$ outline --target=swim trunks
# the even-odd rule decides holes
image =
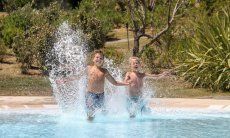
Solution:
[[[127,103],[127,109],[130,115],[131,116],[135,116],[138,112],[143,113],[148,112],[149,110],[146,106],[147,103],[146,100],[145,100],[140,96],[130,96],[129,98],[128,96]]]
[[[96,110],[104,108],[104,93],[100,93],[96,94],[98,93],[87,92],[85,97],[86,101],[87,114],[88,113],[90,112],[91,114],[93,111],[93,114]]]

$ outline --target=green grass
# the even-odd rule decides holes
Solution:
[[[130,49],[128,49],[128,42],[118,42],[110,43],[106,43],[105,46],[107,48],[111,47],[117,49],[115,50],[120,50],[126,53],[128,51],[132,51],[132,49],[134,45],[134,41],[133,40],[129,40],[129,43]],[[147,44],[148,40],[146,38],[142,38],[140,41],[140,47],[141,49],[143,45]]]
[[[152,85],[149,87],[151,87],[156,91],[153,93],[154,97],[167,98],[217,98],[215,99],[219,98],[223,99],[224,96],[226,100],[227,99],[230,99],[230,93],[228,92],[218,92],[212,93],[210,90],[202,88],[193,88],[190,83],[186,82],[182,79],[175,78],[173,77],[169,77],[171,78],[166,78],[157,80],[153,80],[149,79],[148,81],[148,85]]]
[[[39,76],[26,76],[4,75],[0,75],[0,96],[51,96],[52,94],[50,84],[48,78]],[[165,78],[167,79],[153,80],[150,79],[146,81],[148,81],[148,85],[156,91],[153,93],[154,97],[161,98],[215,98],[222,97],[220,98],[226,97],[230,98],[230,93],[212,93],[206,89],[196,88],[191,88],[190,85],[182,80],[174,80],[174,78]]]
[[[112,31],[108,33],[108,37],[109,36],[113,38],[120,39],[127,39],[127,32],[126,28],[121,28],[119,29],[115,29]],[[131,31],[129,31],[129,38],[133,38],[133,32]]]
[[[14,96],[18,95],[23,96],[29,96],[31,95],[36,96],[43,95],[41,96],[46,96],[51,95],[51,88],[49,82],[49,81],[47,78],[38,76],[34,77],[35,76],[18,76],[4,75],[0,75],[0,94],[1,96],[8,95]]]

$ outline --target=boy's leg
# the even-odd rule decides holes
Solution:
[[[141,99],[140,102],[140,108],[141,114],[150,114],[151,113],[151,109],[147,106],[147,101],[143,99]]]
[[[86,95],[86,109],[88,120],[93,120],[93,119],[95,115],[95,94],[88,92]]]
[[[105,105],[105,100],[104,93],[99,93],[101,94],[97,94],[96,103],[95,101],[96,108],[104,114],[106,114],[107,110],[106,112]]]
[[[136,97],[129,97],[127,100],[127,108],[130,118],[134,118],[136,115],[137,110],[138,100]]]

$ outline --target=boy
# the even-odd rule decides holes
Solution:
[[[95,110],[98,109],[103,108],[104,104],[104,90],[105,78],[111,83],[116,86],[120,86],[129,85],[129,83],[121,82],[116,81],[109,73],[107,69],[103,68],[102,68],[104,61],[104,56],[102,52],[98,50],[97,49],[94,53],[93,63],[95,63],[91,66],[88,66],[88,72],[87,70],[88,78],[88,83],[86,96],[86,100],[87,112],[88,120],[92,120],[94,117]]]
[[[87,92],[85,95],[86,101],[87,115],[89,121],[93,120],[95,115],[96,110],[105,108],[104,107],[104,90],[105,78],[111,83],[116,86],[120,86],[129,85],[128,83],[123,82],[119,82],[114,79],[109,73],[108,70],[102,67],[104,62],[104,56],[101,50],[95,50],[94,53],[93,61],[93,65],[89,65],[87,68],[87,78],[88,76],[87,85]],[[66,82],[62,80],[58,82]],[[69,80],[74,80],[71,78],[69,78]]]
[[[141,66],[140,61],[138,57],[131,57],[129,63],[130,61],[130,65],[131,71],[126,73],[124,82],[129,83],[129,88],[128,93],[129,97],[128,100],[128,104],[127,108],[131,118],[135,117],[136,113],[138,110],[142,112],[147,110],[145,106],[144,100],[142,96],[143,78],[145,77],[149,77],[156,78],[161,77],[167,74],[165,73],[163,73],[158,75],[143,73],[140,72],[140,68]]]

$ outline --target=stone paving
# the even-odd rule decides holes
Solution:
[[[196,99],[178,98],[153,98],[150,103],[151,107],[158,108],[163,108],[180,109],[191,109],[208,110],[225,111],[229,112],[230,110],[230,100],[211,99]]]
[[[156,108],[169,108],[174,109],[172,108],[181,109],[199,109],[203,110],[204,109],[208,109],[226,111],[230,111],[230,100],[210,99],[196,99],[176,98],[152,98],[150,102],[151,107]],[[47,96],[0,96],[0,110],[21,109],[58,109],[58,107],[53,97]]]
[[[53,108],[57,109],[58,107],[53,97],[47,96],[0,96],[0,110],[20,109],[41,109],[43,108],[50,109],[48,108],[55,109]]]

